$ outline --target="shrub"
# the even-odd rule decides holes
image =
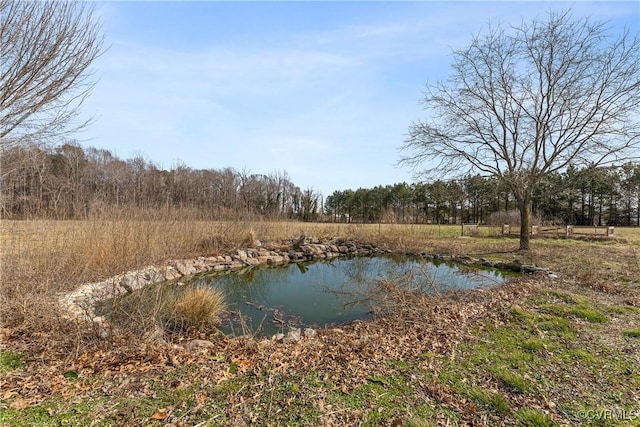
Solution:
[[[186,290],[167,303],[169,315],[168,323],[175,328],[180,329],[208,329],[213,328],[219,324],[220,320],[220,315],[225,307],[224,295],[222,291],[213,289],[208,287],[195,287]]]

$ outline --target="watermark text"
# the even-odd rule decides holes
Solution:
[[[622,420],[627,421],[636,420],[640,420],[640,410],[629,410],[617,408],[615,409],[591,409],[578,411],[578,416],[584,420]]]

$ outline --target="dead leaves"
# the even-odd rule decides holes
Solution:
[[[170,409],[168,408],[158,408],[150,418],[153,420],[160,421],[165,421],[169,417]]]
[[[206,409],[211,406],[211,390],[221,384],[242,382],[242,387],[227,396],[222,410],[230,419],[248,419],[247,410],[256,402],[272,402],[264,396],[278,391],[292,378],[303,378],[311,372],[317,372],[317,382],[313,385],[294,383],[281,403],[285,406],[271,408],[284,411],[289,399],[307,399],[310,406],[324,407],[323,422],[344,422],[348,418],[356,425],[362,415],[348,415],[339,407],[322,406],[320,400],[337,391],[349,397],[362,386],[372,382],[386,388],[385,375],[408,375],[403,371],[388,365],[389,360],[402,360],[433,371],[452,356],[461,342],[469,339],[469,325],[514,302],[508,298],[512,290],[507,289],[492,296],[486,292],[467,300],[442,296],[430,299],[415,293],[400,293],[395,304],[395,314],[368,322],[360,321],[331,330],[322,330],[314,337],[287,344],[244,338],[219,340],[206,345],[206,352],[165,344],[124,341],[113,343],[113,348],[101,348],[89,351],[71,360],[56,360],[35,363],[18,374],[0,379],[0,395],[12,408],[23,409],[56,395],[66,398],[87,399],[102,396],[155,399],[156,385],[168,389],[189,388],[197,381],[199,389],[194,390],[195,407]],[[411,381],[424,399],[463,411],[454,392],[438,384],[425,384],[425,379],[412,377]],[[150,423],[172,423],[177,416],[185,416],[184,407],[157,407],[140,415]],[[467,407],[468,417],[473,417],[473,408]],[[91,377],[91,388],[86,382]]]
[[[9,406],[13,409],[22,410],[35,404],[39,402],[35,399],[26,399],[19,397],[14,400]]]

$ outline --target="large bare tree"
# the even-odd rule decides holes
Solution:
[[[90,65],[102,52],[103,38],[100,25],[93,17],[93,6],[85,2],[67,1],[36,1],[0,0],[0,151],[22,143],[37,144],[57,142],[63,137],[85,126],[87,121],[76,122],[80,106],[95,84]]]
[[[429,176],[462,175],[471,172],[497,177],[508,187],[515,197],[521,216],[520,250],[528,250],[532,191],[546,174],[564,169],[571,164],[587,163],[595,166],[627,159],[640,154],[640,45],[638,35],[627,31],[616,37],[609,34],[606,24],[574,19],[570,12],[549,12],[547,19],[523,23],[519,26],[490,28],[486,33],[474,37],[468,47],[453,52],[452,73],[448,79],[427,86],[423,103],[429,114],[424,121],[413,123],[402,150],[409,153],[399,163],[422,169]]]

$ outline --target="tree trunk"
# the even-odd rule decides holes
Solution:
[[[531,224],[531,209],[532,205],[531,201],[529,197],[525,197],[521,200],[518,200],[518,206],[520,213],[520,245],[519,250],[528,251],[530,248],[530,235],[529,231]]]

